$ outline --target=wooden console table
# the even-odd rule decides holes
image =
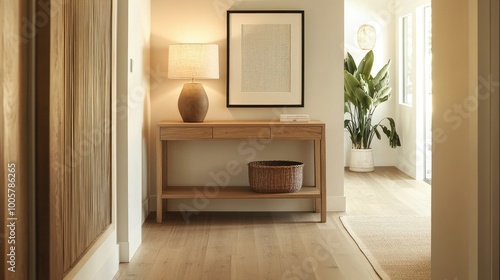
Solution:
[[[167,154],[169,141],[210,140],[236,140],[259,139],[286,140],[312,140],[314,144],[314,178],[315,186],[303,186],[299,192],[291,193],[257,193],[252,191],[250,187],[243,187],[221,186],[219,192],[216,197],[209,197],[220,199],[299,199],[310,198],[315,200],[315,212],[320,213],[320,222],[326,222],[326,179],[325,124],[319,121],[301,122],[244,121],[216,121],[197,123],[187,123],[179,121],[160,121],[157,128],[157,165],[157,223],[162,223],[163,206],[163,199],[184,199],[195,198],[203,190],[203,186],[184,187],[178,186],[168,186],[167,173],[168,159]]]

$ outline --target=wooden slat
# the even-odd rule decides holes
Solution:
[[[185,128],[169,127],[161,128],[160,129],[160,140],[179,140],[202,139],[208,139],[212,138],[212,127],[187,127]]]
[[[50,194],[49,201],[49,205],[50,209],[48,214],[50,238],[49,241],[50,246],[45,254],[49,254],[49,277],[53,279],[59,279],[64,272],[64,252],[63,254],[64,223],[62,215],[62,207],[64,184],[65,184],[63,174],[65,174],[67,166],[65,165],[64,150],[65,145],[64,140],[64,84],[65,80],[64,69],[64,12],[55,13],[55,7],[51,7],[54,11],[53,17],[51,17],[49,36],[50,40],[47,45],[50,61],[50,71],[47,78],[50,80],[49,85],[48,92],[45,93],[49,99],[49,108],[37,108],[37,110],[49,110],[49,123],[46,124],[49,128],[49,178],[48,186],[45,186]]]
[[[326,222],[326,214],[327,210],[326,201],[327,194],[326,185],[327,184],[326,179],[327,175],[326,168],[326,131],[326,127],[323,123],[322,128],[322,134],[320,144],[320,152],[321,156],[320,165],[321,179],[320,183],[321,189],[321,220],[322,222]]]
[[[217,126],[213,128],[213,139],[237,139],[239,138],[244,139],[252,137],[256,137],[260,139],[269,139],[271,136],[271,131],[270,127],[249,126],[239,127],[229,127]]]
[[[323,184],[322,179],[322,164],[321,159],[322,161],[321,150],[321,141],[323,140],[315,140],[314,143],[314,179],[316,187],[320,192],[322,189]],[[316,212],[320,212],[322,208],[322,199],[318,197],[315,201],[315,210]]]
[[[300,139],[302,138],[307,139],[316,138],[321,139],[322,135],[322,128],[319,126],[312,126],[308,127],[300,126],[276,126],[272,128],[272,138],[287,138]]]
[[[156,140],[156,150],[157,148],[156,159],[157,164],[156,167],[156,180],[157,184],[156,188],[157,194],[162,193],[163,186],[163,182],[167,182],[167,176],[166,172],[167,168],[167,153],[168,149],[167,145],[168,141],[161,141],[160,137],[160,133],[157,133]],[[161,195],[157,195],[157,210],[156,214],[157,222],[160,223],[162,222],[162,199]],[[159,129],[161,128],[156,128]]]
[[[36,232],[36,258],[37,262],[36,279],[50,279],[50,272],[60,268],[54,262],[59,260],[50,254],[51,251],[60,255],[63,248],[59,245],[51,247],[50,245],[52,241],[51,228],[53,225],[50,218],[54,210],[54,205],[51,205],[52,197],[50,178],[51,174],[50,153],[50,140],[51,132],[50,117],[53,113],[50,108],[51,96],[50,97],[51,75],[51,67],[52,67],[50,46],[51,42],[51,24],[40,26],[37,32],[37,37],[35,49],[35,102],[36,106],[35,115],[36,138],[35,145],[35,176],[36,186],[35,190],[36,202],[36,223],[39,225]],[[54,238],[61,240],[61,236],[55,235],[60,233],[60,228],[58,233],[54,232]],[[59,166],[52,166],[52,168],[63,168],[62,162],[58,162]],[[37,5],[37,12],[41,12],[41,6]],[[59,17],[54,17],[54,22]]]
[[[0,97],[0,164],[0,246],[2,254],[0,256],[0,279],[28,279],[28,249],[29,245],[28,238],[28,218],[29,171],[27,131],[28,124],[27,95],[28,71],[26,58],[28,53],[26,41],[21,32],[23,22],[27,17],[27,1],[23,0],[17,1],[0,0],[0,55],[0,89],[2,93]],[[11,264],[11,256],[15,258]]]
[[[220,188],[220,190],[211,188],[206,190],[202,187],[169,186],[162,192],[162,198],[173,199],[179,199],[194,198],[202,196],[205,194],[207,198],[216,199],[266,199],[309,198],[320,198],[320,191],[314,187],[302,187],[300,191],[292,193],[259,193],[252,191],[250,187],[231,187],[231,186]]]
[[[188,123],[181,121],[163,120],[158,122],[158,126],[181,127],[188,127],[211,126],[225,126],[223,127],[232,126],[236,127],[243,126],[254,126],[256,125],[263,126],[277,127],[282,126],[322,126],[323,122],[316,120],[312,120],[308,122],[284,122],[269,120],[231,120],[209,121],[205,121],[202,123]]]

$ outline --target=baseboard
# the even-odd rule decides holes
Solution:
[[[416,173],[417,168],[414,163],[410,163],[405,159],[399,159],[397,164],[396,167],[398,169],[411,177],[415,179],[422,180],[424,179],[422,178],[418,179],[417,172]],[[419,176],[422,177],[424,176]]]
[[[118,272],[119,266],[119,250],[116,238],[116,231],[114,230],[107,234],[105,240],[98,241],[94,245],[98,248],[89,250],[89,258],[85,257],[66,275],[64,279],[80,280],[95,279],[113,279],[114,275]]]
[[[343,212],[346,211],[346,197],[344,196],[327,196],[327,211]]]
[[[128,263],[132,258],[138,249],[141,244],[142,240],[142,225],[145,221],[149,213],[149,199],[145,199],[142,204],[141,209],[142,213],[141,214],[141,220],[140,225],[135,228],[129,235],[127,241],[122,242],[118,242],[119,250],[119,262],[123,262]]]
[[[152,211],[156,212],[156,203],[157,205],[156,201],[157,197],[156,195],[150,195],[148,199],[147,199],[149,210],[150,210],[149,213]]]
[[[150,213],[150,209],[156,209],[150,207],[151,200],[151,196],[149,197],[143,201],[142,210],[142,223],[144,223],[145,222],[147,218]],[[156,207],[156,202],[155,205]]]
[[[118,242],[119,250],[119,261],[128,263],[132,258],[138,249],[141,243],[142,239],[142,223],[141,226],[137,227],[133,232],[130,237],[130,238],[129,242]]]

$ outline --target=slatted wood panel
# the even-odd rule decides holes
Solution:
[[[64,163],[62,175],[62,193],[63,255],[63,270],[68,271],[96,239],[111,223],[111,73],[111,1],[95,0],[72,0],[64,5],[64,82],[63,117],[63,144],[62,159]]]
[[[22,36],[20,28],[22,24],[22,19],[27,17],[27,1],[23,0],[16,1],[0,0],[0,88],[1,92],[0,99],[0,211],[0,279],[28,279],[28,174],[29,164],[27,160],[27,63],[26,58],[28,45]]]
[[[37,171],[36,175],[37,191],[37,277],[41,279],[61,279],[74,268],[112,223],[112,142],[112,117],[111,113],[112,83],[112,40],[113,0],[37,0],[37,13],[45,13],[46,1],[51,3],[49,22],[38,27],[36,50],[36,139]]]

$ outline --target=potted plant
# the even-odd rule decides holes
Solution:
[[[372,119],[374,112],[379,105],[390,99],[391,95],[391,88],[389,85],[390,74],[389,76],[390,59],[373,78],[371,74],[374,58],[373,51],[370,50],[360,62],[358,67],[351,55],[347,52],[347,57],[344,61],[344,112],[345,114],[344,127],[348,132],[352,143],[350,169],[351,171],[362,172],[374,171],[373,160],[373,153],[371,148],[371,144],[374,136],[381,140],[381,134],[379,128],[388,137],[390,147],[395,148],[401,145],[400,139],[396,129],[394,120],[390,117],[386,117],[377,122]],[[387,127],[383,122],[388,123]]]

